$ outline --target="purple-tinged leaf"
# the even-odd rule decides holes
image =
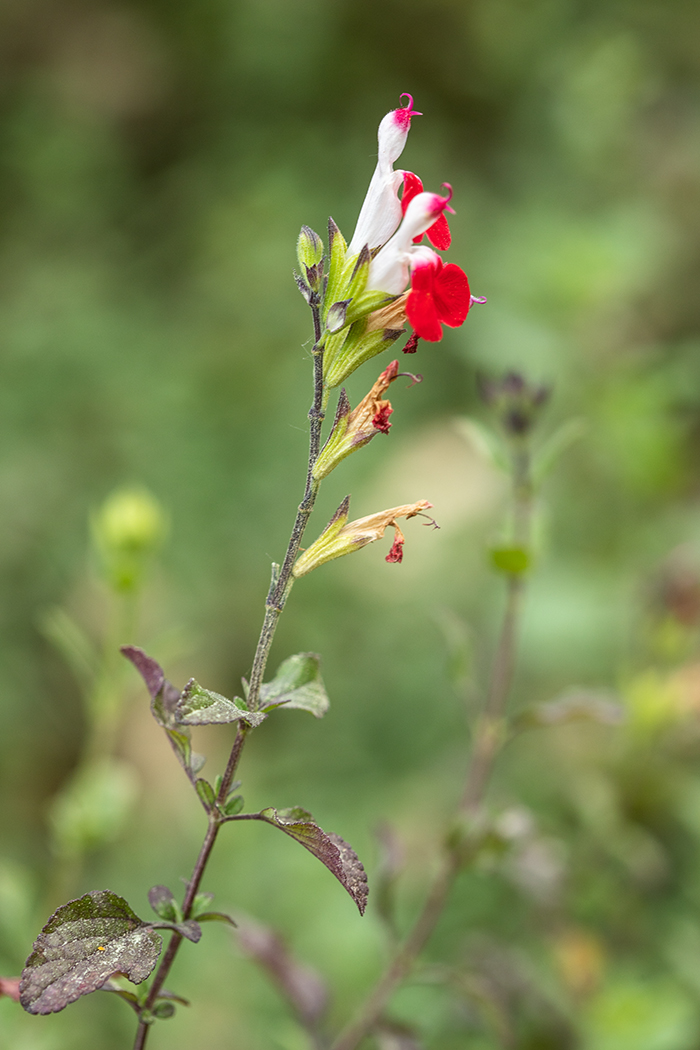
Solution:
[[[46,1014],[59,1011],[80,997],[101,988],[110,976],[120,972],[136,985],[146,979],[154,968],[162,947],[162,939],[133,912],[125,900],[112,892],[106,890],[92,892],[59,908],[44,926],[25,965],[20,984],[20,1003],[31,1014]]]
[[[197,725],[226,724],[241,720],[252,726],[258,726],[266,717],[264,713],[256,711],[248,711],[241,700],[240,707],[236,698],[232,701],[217,693],[203,688],[194,679],[190,679],[177,703],[176,715],[178,722],[185,725]]]
[[[354,900],[361,914],[364,914],[368,893],[367,877],[364,868],[356,854],[344,840],[333,833],[326,833],[317,825],[310,813],[298,807],[280,810],[270,807],[260,812],[256,818],[264,820],[283,831],[301,844],[322,862],[340,882]]]
[[[148,899],[151,906],[155,913],[162,919],[166,921],[177,922],[181,920],[182,916],[179,906],[171,890],[167,887],[163,885],[156,885],[151,888],[148,893]]]
[[[299,653],[288,658],[280,665],[273,681],[262,686],[260,696],[262,709],[267,710],[280,706],[308,711],[318,718],[322,717],[328,709],[329,702],[320,672],[320,655],[313,653]]]
[[[143,677],[151,698],[151,711],[158,725],[166,731],[170,744],[191,782],[195,785],[196,775],[205,763],[204,757],[192,752],[189,730],[180,724],[176,714],[177,705],[180,698],[180,692],[164,677],[164,673],[159,664],[138,647],[130,646],[122,646],[121,651],[134,665]]]
[[[325,1013],[329,997],[326,985],[318,973],[294,958],[279,935],[270,928],[246,920],[240,924],[239,939],[243,951],[257,962],[276,983],[295,1010],[304,1024],[314,1027]]]
[[[194,943],[198,943],[202,935],[202,931],[197,921],[190,920],[179,922],[167,922],[169,921],[154,922],[149,924],[153,929],[168,930],[179,933],[181,936]]]
[[[141,648],[129,645],[120,647],[122,654],[132,662],[143,678],[151,698],[154,700],[163,687],[165,680],[164,672],[160,665],[146,654]]]
[[[163,999],[173,1001],[187,1007],[191,1005],[190,1001],[183,997],[177,995],[165,989],[162,989],[158,994],[158,1000]]]

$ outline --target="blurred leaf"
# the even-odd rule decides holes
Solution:
[[[531,470],[533,480],[535,485],[539,485],[544,478],[556,464],[560,457],[577,441],[587,432],[587,424],[583,419],[575,418],[567,421],[554,432],[539,448],[533,455]]]
[[[283,705],[289,708],[307,710],[320,719],[328,709],[329,703],[320,672],[320,656],[313,653],[299,653],[288,658],[280,665],[274,679],[262,687],[260,695],[262,710],[268,710]]]
[[[20,1000],[20,977],[0,977],[0,997],[5,996],[10,998],[17,1002]]]
[[[50,820],[57,850],[64,855],[79,855],[114,841],[120,834],[139,794],[139,785],[136,772],[130,764],[117,758],[105,757],[79,770],[75,778],[66,785],[51,803]]]
[[[229,797],[220,808],[221,812],[226,816],[234,816],[241,812],[244,805],[244,798],[240,795],[234,795]]]
[[[357,904],[360,914],[364,914],[368,893],[367,878],[363,866],[350,846],[340,837],[332,833],[325,833],[315,822],[310,813],[298,807],[279,810],[273,808],[267,808],[256,815],[257,819],[264,820],[288,834],[316,856],[334,875],[341,883]]]
[[[173,930],[181,934],[181,936],[193,943],[198,943],[202,937],[202,932],[198,922],[192,919],[182,921],[155,923],[151,924],[153,928]]]
[[[163,885],[156,885],[149,890],[148,895],[148,899],[151,906],[155,913],[163,920],[174,922],[178,922],[182,920],[182,916],[180,908],[171,890],[167,887]]]
[[[598,694],[594,692],[575,691],[554,700],[537,704],[518,713],[513,720],[513,728],[516,730],[567,724],[572,722],[589,721],[605,725],[618,725],[624,720],[625,710],[621,703],[611,700],[609,694]]]
[[[100,660],[99,652],[91,640],[63,608],[56,606],[45,611],[39,622],[41,632],[60,654],[71,669],[85,692],[90,690],[97,677]]]
[[[132,992],[123,988],[111,977],[100,986],[99,990],[116,994],[129,1004],[137,1013],[140,1013],[142,1003],[139,996]]]
[[[135,985],[145,980],[154,968],[162,947],[162,939],[133,912],[125,900],[112,892],[104,890],[92,892],[59,908],[44,926],[27,961],[21,980],[21,1002],[24,1009],[33,1014],[46,1014],[59,1011],[80,997],[96,990],[115,972],[124,973]]]
[[[241,720],[254,727],[260,724],[266,716],[263,712],[253,712],[215,692],[203,688],[193,679],[189,679],[176,707],[176,717],[181,724],[192,725],[226,724]]]
[[[395,909],[395,889],[397,880],[405,865],[405,851],[402,844],[391,825],[385,822],[376,829],[376,837],[380,849],[379,860],[375,877],[376,884],[373,890],[377,911],[380,917],[394,937],[398,936]]]
[[[314,1027],[323,1015],[328,1004],[328,990],[325,982],[317,972],[294,958],[280,936],[271,929],[258,923],[240,920],[239,942],[244,952],[256,961],[276,983],[297,1013],[304,1024]]]
[[[166,1000],[160,1000],[155,1003],[152,1011],[154,1016],[160,1019],[168,1019],[174,1016],[176,1011],[176,1007],[173,1003]]]
[[[379,1050],[423,1050],[424,1045],[412,1027],[394,1022],[384,1021],[374,1030]]]

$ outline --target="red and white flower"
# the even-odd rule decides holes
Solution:
[[[451,235],[444,211],[427,230],[425,234],[437,250],[443,251],[449,249],[451,242]],[[409,203],[414,197],[423,192],[423,184],[421,179],[412,172],[403,171],[403,190],[401,200],[402,213],[405,214]],[[422,240],[423,234],[414,238],[414,243],[418,243]]]
[[[430,248],[423,246],[415,249],[411,256],[411,288],[406,303],[406,315],[417,336],[427,341],[439,341],[442,337],[442,324],[456,328],[463,324],[473,301],[467,276],[456,264],[447,264]]]
[[[420,114],[413,109],[413,97],[406,93],[401,98],[408,98],[407,104],[387,114],[380,123],[378,131],[378,162],[361,209],[356,228],[348,248],[349,255],[357,255],[366,244],[371,250],[385,243],[394,233],[401,222],[402,208],[398,193],[404,179],[404,172],[400,170],[394,171],[393,165],[403,151],[407,139],[412,117]]]

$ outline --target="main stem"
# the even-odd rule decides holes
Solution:
[[[480,810],[496,758],[504,740],[503,723],[515,665],[518,630],[525,582],[520,574],[510,573],[508,577],[506,603],[486,699],[475,733],[471,760],[459,809],[460,814],[473,817]],[[386,970],[368,996],[356,1016],[332,1044],[331,1050],[354,1050],[381,1018],[391,997],[407,977],[435,930],[463,862],[460,848],[447,846],[443,852],[439,869],[434,878],[422,909],[410,932],[396,950]],[[513,508],[513,543],[527,548],[532,508],[532,496],[529,453],[522,439],[512,448]]]
[[[320,441],[327,397],[323,381],[323,349],[320,344],[321,338],[320,306],[312,305],[315,341],[313,350],[314,364],[314,392],[313,403],[309,412],[309,457],[304,495],[299,507],[281,569],[275,571],[266,602],[265,615],[253,661],[247,705],[252,710],[257,710],[267,660],[278,621],[286,603],[293,581],[292,571],[309,517],[314,506],[319,486],[313,477],[313,469],[320,450]],[[209,817],[209,825],[184,897],[182,911],[184,920],[189,918],[208,862],[223,821],[217,810],[213,809]],[[151,985],[144,1009],[151,1012],[167,978],[183,939],[180,933],[174,932]],[[222,804],[226,799],[238,765],[249,729],[239,722],[236,735],[216,801]],[[152,1023],[140,1019],[134,1043],[133,1050],[144,1050]]]

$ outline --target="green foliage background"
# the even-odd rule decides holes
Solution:
[[[290,276],[300,224],[322,231],[330,213],[349,237],[372,171],[377,121],[410,89],[420,111],[401,162],[436,190],[445,179],[455,188],[451,255],[490,302],[410,362],[426,379],[409,393],[395,385],[392,433],[343,465],[325,484],[311,537],[349,490],[355,516],[424,497],[434,502],[439,534],[409,523],[404,565],[386,566],[379,544],[298,583],[274,646],[272,666],[299,649],[321,651],[332,710],[322,722],[281,711],[256,734],[241,767],[248,806],[303,805],[377,867],[373,828],[385,818],[398,826],[413,865],[400,898],[405,920],[413,913],[447,809],[458,795],[470,714],[485,678],[502,596],[483,551],[501,527],[503,481],[454,419],[476,414],[475,372],[517,367],[556,386],[545,429],[579,417],[585,430],[546,485],[539,523],[539,560],[527,611],[515,705],[550,699],[572,684],[621,693],[630,713],[621,728],[577,726],[526,734],[507,751],[492,792],[494,809],[517,805],[531,830],[516,850],[466,875],[430,951],[470,977],[449,994],[436,979],[402,991],[393,1008],[434,1050],[575,1047],[592,1050],[696,1050],[700,1043],[700,715],[695,618],[654,602],[660,568],[681,544],[685,584],[700,568],[697,459],[700,430],[700,8],[690,0],[167,0],[1,0],[0,9],[0,655],[1,766],[0,973],[17,973],[51,904],[45,809],[77,760],[84,728],[75,683],[37,629],[44,609],[58,603],[99,636],[107,604],[88,554],[88,515],[116,485],[144,483],[168,509],[172,533],[149,584],[138,637],[123,640],[150,646],[179,684],[190,676],[231,697],[250,666],[272,559],[281,556],[302,487],[310,381],[310,318]],[[323,972],[335,989],[332,1019],[340,1024],[380,966],[384,950],[376,917],[360,920],[334,880],[309,855],[265,826],[227,828],[207,882],[221,908],[241,909],[280,928],[300,955]],[[139,767],[144,795],[117,844],[93,858],[74,892],[110,887],[147,916],[146,889],[188,875],[203,831],[202,813],[147,713],[144,692],[132,677],[120,752]],[[168,984],[195,1004],[152,1035],[153,1048],[301,1049],[304,1035],[226,930],[216,926],[183,952]],[[95,994],[53,1018],[31,1018],[0,1000],[0,1046],[20,1050],[130,1046],[134,1019],[121,1003]],[[197,737],[212,766],[226,754],[227,729]],[[379,373],[370,363],[348,385],[354,404]]]

